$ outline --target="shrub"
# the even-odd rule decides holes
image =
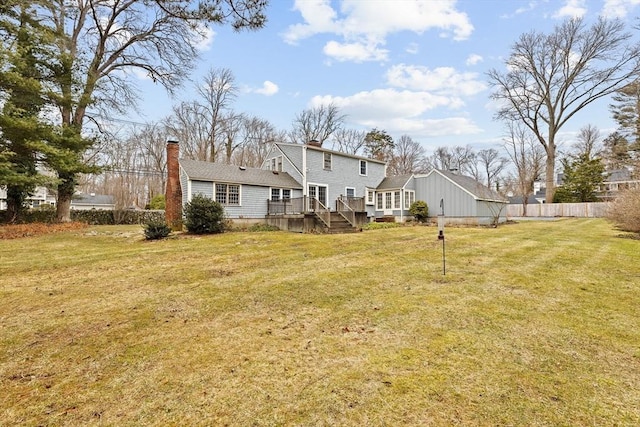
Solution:
[[[260,223],[259,223],[251,225],[248,229],[248,231],[253,232],[264,232],[281,231],[278,227],[266,224]]]
[[[163,221],[158,221],[157,219],[153,219],[145,223],[144,228],[144,232],[146,240],[152,240],[161,239],[165,238],[169,236],[171,232],[171,228]]]
[[[640,188],[632,189],[622,192],[611,205],[607,213],[607,217],[615,223],[618,227],[624,231],[628,231],[636,233],[640,233]]]
[[[185,225],[188,232],[196,234],[210,234],[221,233],[225,230],[224,209],[220,203],[201,195],[195,195],[189,203],[187,203],[184,209],[185,219]]]
[[[422,222],[426,222],[428,218],[428,206],[426,202],[419,200],[412,203],[409,209],[409,211],[414,217],[417,221]]]
[[[164,210],[166,205],[165,200],[165,195],[155,195],[151,200],[149,204],[149,209],[154,210]]]

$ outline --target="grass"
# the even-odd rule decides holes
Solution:
[[[200,237],[180,236],[160,241],[145,241],[141,228],[103,226],[0,242],[0,425],[389,425],[594,425],[640,426],[640,241],[623,236],[603,220],[563,220],[512,224],[497,228],[447,228],[447,275],[442,275],[442,248],[434,227],[407,227],[373,230],[351,235],[304,235],[280,232],[240,232]]]

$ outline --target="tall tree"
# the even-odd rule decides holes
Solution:
[[[629,167],[632,163],[632,158],[630,154],[629,143],[625,136],[616,131],[603,140],[603,156],[607,169],[611,170]]]
[[[576,141],[573,147],[574,155],[576,157],[583,157],[589,160],[595,157],[600,157],[601,152],[600,141],[600,130],[595,126],[590,124],[581,128],[577,136]]]
[[[366,134],[364,142],[365,144],[365,155],[376,160],[389,161],[392,157],[395,144],[392,137],[384,130],[379,130],[375,128]]]
[[[589,27],[581,17],[564,21],[550,35],[534,31],[522,35],[512,48],[511,54],[506,61],[506,71],[492,70],[487,74],[494,91],[491,97],[502,105],[495,116],[502,120],[510,121],[519,120],[531,130],[546,152],[546,202],[553,202],[556,153],[556,137],[561,128],[578,112],[593,102],[612,93],[626,84],[640,72],[640,48],[638,44],[631,44],[632,36],[621,21],[602,18]]]
[[[508,164],[508,159],[500,155],[499,151],[493,148],[479,150],[476,157],[477,164],[483,178],[477,180],[485,183],[489,188],[496,189],[497,187],[498,178],[505,169]]]
[[[632,148],[635,150],[640,150],[640,79],[637,79],[632,82],[617,90],[612,98],[615,103],[610,105],[610,108],[614,118],[618,124],[620,132],[626,137],[628,141],[632,141]]]
[[[72,2],[64,0],[48,0],[38,9],[44,19],[48,21],[57,37],[57,60],[50,64],[54,77],[51,87],[51,99],[59,110],[62,130],[57,147],[75,155],[74,162],[52,162],[59,178],[57,212],[58,221],[68,221],[70,204],[78,174],[86,169],[82,156],[92,143],[92,139],[83,138],[85,122],[89,118],[88,109],[108,109],[112,112],[124,112],[136,102],[137,94],[129,72],[137,68],[172,93],[190,72],[198,53],[197,44],[208,25],[230,23],[235,30],[261,28],[267,20],[263,12],[268,0],[203,0],[196,3],[185,0],[154,0],[146,1],[114,0],[92,0]]]
[[[235,77],[230,69],[222,68],[218,69],[213,68],[208,71],[201,83],[197,85],[197,90],[200,97],[198,101],[199,109],[203,117],[201,118],[205,123],[209,131],[207,143],[208,147],[208,161],[213,162],[217,161],[218,147],[224,145],[226,153],[225,159],[229,162],[230,156],[228,136],[229,130],[234,128],[231,123],[224,123],[229,121],[234,122],[233,118],[234,114],[230,113],[230,109],[232,102],[237,98],[238,88],[235,82]]]
[[[504,144],[504,148],[514,168],[514,193],[522,198],[523,208],[523,215],[526,216],[527,206],[529,197],[534,193],[534,182],[539,179],[544,170],[545,158],[545,154],[542,146],[537,142],[535,137],[529,129],[519,122],[511,122],[507,124],[507,134],[503,140]]]
[[[365,138],[367,133],[364,131],[360,131],[352,129],[339,128],[333,135],[333,149],[342,152],[350,154],[362,154],[362,151],[365,145]]]
[[[326,105],[322,105],[310,109],[306,109],[296,116],[293,122],[293,128],[291,134],[291,138],[294,142],[303,144],[314,140],[322,144],[326,141],[338,130],[343,126],[346,116],[340,113],[339,109],[335,104],[331,103]]]
[[[426,172],[425,151],[424,147],[419,143],[415,141],[408,135],[402,135],[394,145],[393,155],[389,164],[389,171],[391,175],[402,175],[416,173]]]
[[[463,174],[473,175],[472,166],[475,161],[476,154],[470,145],[458,146],[451,147],[441,146],[436,148],[431,156],[426,159],[430,167],[442,170],[454,171]]]
[[[2,102],[2,109],[0,113],[0,153],[4,153],[5,171],[0,178],[0,186],[6,187],[7,215],[9,221],[15,221],[23,211],[26,200],[33,192],[37,186],[46,182],[47,178],[38,171],[39,162],[43,160],[44,142],[52,136],[52,128],[44,122],[41,113],[46,104],[42,82],[44,78],[45,66],[48,59],[47,48],[50,38],[49,30],[39,22],[33,4],[19,1],[8,1],[4,4],[0,18],[0,98]]]

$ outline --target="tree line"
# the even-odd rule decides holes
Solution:
[[[506,126],[501,146],[475,151],[470,145],[438,147],[428,154],[421,143],[405,134],[395,140],[383,129],[356,130],[345,127],[347,119],[333,103],[306,109],[295,116],[290,130],[279,130],[267,120],[236,111],[233,106],[239,91],[232,70],[213,67],[196,85],[196,97],[174,104],[171,114],[157,122],[134,126],[109,119],[111,114],[123,114],[135,107],[139,96],[129,70],[141,70],[171,93],[185,80],[198,54],[196,46],[210,24],[230,25],[237,30],[257,30],[265,25],[267,0],[207,0],[197,6],[186,0],[138,2],[95,0],[85,2],[6,0],[0,7],[0,185],[6,187],[9,218],[16,218],[36,186],[47,185],[57,192],[57,220],[68,221],[71,198],[79,186],[115,195],[121,207],[141,206],[163,191],[165,175],[164,142],[170,137],[180,139],[183,157],[259,168],[273,141],[304,143],[314,140],[331,149],[387,161],[390,176],[426,172],[432,168],[454,170],[473,177],[493,189],[528,197],[533,191],[533,182],[545,177],[547,202],[554,201],[556,166],[560,164],[569,183],[595,176],[605,168],[628,167],[636,162],[640,141],[640,82],[640,48],[621,21],[601,18],[590,26],[581,18],[565,20],[548,34],[535,31],[522,34],[514,44],[502,70],[492,69],[487,74],[498,109],[495,118]],[[601,140],[598,130],[586,125],[576,140],[576,148],[563,153],[557,136],[575,114],[600,98],[613,95],[612,115],[619,125],[618,131]],[[586,198],[591,193],[577,186],[564,188],[559,196]]]

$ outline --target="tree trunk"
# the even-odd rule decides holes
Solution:
[[[71,201],[75,191],[75,174],[70,173],[68,174],[58,174],[62,182],[58,185],[58,189],[56,208],[56,221],[62,223],[71,221],[70,214]]]
[[[550,145],[547,150],[546,165],[546,192],[545,203],[553,203],[553,200],[555,192],[555,185],[554,181],[555,173],[555,146]]]

